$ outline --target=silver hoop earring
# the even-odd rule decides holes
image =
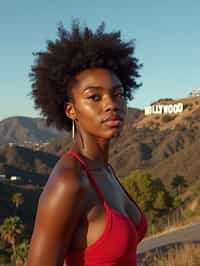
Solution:
[[[72,120],[72,138],[74,142],[75,136],[75,122],[76,121]]]

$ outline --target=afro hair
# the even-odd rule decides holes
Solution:
[[[142,65],[138,63],[138,59],[133,56],[135,48],[134,41],[125,42],[121,40],[121,35],[120,31],[107,33],[105,31],[105,24],[102,22],[95,32],[86,26],[81,27],[78,21],[72,21],[71,31],[67,31],[61,23],[58,27],[58,38],[54,41],[47,41],[47,51],[34,53],[35,60],[31,68],[30,78],[32,85],[31,95],[34,99],[35,109],[41,109],[41,115],[46,118],[47,124],[55,127],[60,130],[71,130],[71,125],[72,121],[67,117],[64,111],[64,103],[69,100],[71,88],[76,75],[85,69],[94,68],[104,68],[113,72],[120,80],[124,88],[125,96],[126,100],[131,100],[134,91],[142,85],[135,82],[136,78],[140,77],[138,71]]]

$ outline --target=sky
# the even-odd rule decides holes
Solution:
[[[161,98],[182,98],[187,97],[194,88],[200,87],[200,0],[154,0],[150,1],[140,0],[141,1],[129,0],[122,1],[114,0],[87,0],[81,1],[73,0],[45,0],[41,1],[37,0],[33,1],[23,0],[18,1],[8,0],[6,1],[0,0],[0,114],[0,120],[4,119],[11,116],[23,116],[36,117],[40,116],[40,112],[34,109],[34,105],[33,100],[29,95],[31,91],[31,83],[28,75],[34,60],[33,52],[46,51],[47,40],[56,40],[58,23],[62,22],[66,29],[70,29],[72,19],[78,18],[81,23],[85,23],[94,30],[95,30],[103,20],[106,24],[106,31],[120,30],[125,41],[135,39],[135,55],[144,66],[140,71],[141,76],[137,81],[143,83],[142,87],[135,93],[133,101],[129,102],[129,106],[143,109],[152,102]]]

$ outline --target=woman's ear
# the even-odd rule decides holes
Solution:
[[[73,120],[77,119],[76,118],[76,114],[74,106],[75,105],[71,102],[65,102],[64,105],[64,109],[66,116]]]

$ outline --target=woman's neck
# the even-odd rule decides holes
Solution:
[[[109,140],[97,139],[99,140],[94,141],[94,139],[85,139],[83,143],[82,142],[78,136],[77,137],[74,147],[84,158],[86,160],[87,160],[90,165],[96,167],[102,167],[107,165],[108,163],[109,144]]]

